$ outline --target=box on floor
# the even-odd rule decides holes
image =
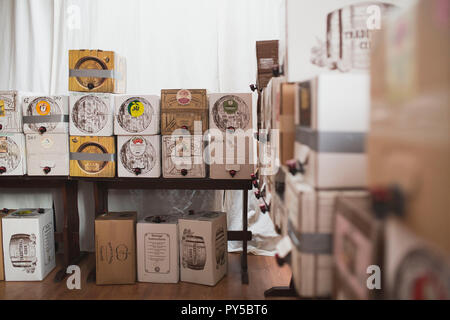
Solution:
[[[3,253],[5,273],[5,281],[39,281],[44,279],[56,266],[55,258],[53,209],[17,209],[2,219]]]
[[[107,284],[132,284],[136,282],[136,222],[137,216],[136,212],[111,212],[98,216],[95,220],[96,267],[96,284],[102,285]]]
[[[183,281],[213,286],[227,274],[227,220],[226,213],[222,212],[199,212],[192,215],[184,216],[179,219],[180,259],[180,280]]]
[[[178,215],[157,215],[153,216],[149,216],[137,222],[137,266],[138,281],[143,282],[170,283],[177,283],[179,280],[179,251],[178,228]]]

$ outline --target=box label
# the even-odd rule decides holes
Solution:
[[[148,273],[157,273],[168,274],[170,271],[170,254],[171,250],[170,241],[170,235],[165,233],[146,233],[144,237],[144,251],[145,271]]]

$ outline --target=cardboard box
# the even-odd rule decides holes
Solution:
[[[268,40],[264,41],[256,41],[257,70],[258,70],[257,84],[259,88],[265,88],[273,75],[273,71],[274,67],[279,68],[278,54],[279,52],[279,40]]]
[[[288,226],[288,233],[294,245],[292,252],[292,268],[294,283],[297,292],[300,296],[313,298],[324,297],[331,297],[333,285],[333,228],[335,204],[337,196],[363,197],[367,193],[363,191],[317,191],[311,186],[295,178],[297,176],[287,176],[285,196],[289,219]]]
[[[382,273],[383,285],[386,294],[385,298],[399,300],[450,300],[450,258],[449,254],[432,245],[431,243],[420,237],[407,227],[398,219],[394,217],[390,217],[386,222],[385,239],[386,247],[384,259],[385,259],[385,266]]]
[[[44,176],[46,175],[53,176],[69,176],[69,138],[68,134],[50,134],[46,133],[42,134],[26,134],[27,172],[28,175]]]
[[[18,133],[23,132],[22,123],[22,109],[21,104],[23,95],[28,93],[26,93],[14,90],[7,91],[0,91],[0,133]]]
[[[3,251],[3,245],[2,226],[2,221],[3,217],[4,217],[10,213],[9,209],[5,211],[0,211],[0,281],[5,280],[4,274],[4,270]]]
[[[113,51],[93,50],[69,50],[69,91],[94,92],[122,93],[126,92],[127,82],[127,76],[126,59]]]
[[[115,141],[114,137],[103,137],[81,136],[70,136],[70,153],[69,157],[70,161],[70,176],[87,177],[114,177],[116,169],[116,158]]]
[[[448,90],[450,82],[450,74],[443,70],[449,70],[450,32],[448,24],[442,20],[443,9],[440,1],[417,1],[417,6],[413,6],[387,23],[377,42],[372,55],[371,90],[372,101],[370,123],[371,128],[368,140],[368,185],[373,188],[386,188],[395,185],[405,198],[405,209],[403,222],[417,235],[450,254],[449,212],[450,200],[448,193],[450,186],[450,135],[450,115],[449,111],[450,97]]]
[[[9,134],[0,134],[0,175],[25,175],[27,171],[26,161],[26,157],[25,140],[24,134],[20,133],[13,133]]]
[[[301,145],[295,149],[299,152],[295,156],[305,167],[305,180],[315,188],[358,188],[366,186],[366,170],[365,135],[368,128],[370,99],[369,94],[369,76],[365,74],[327,74],[315,78],[309,82],[310,94],[310,99],[304,99],[310,103],[300,108],[300,126],[296,127],[296,141]]]
[[[169,136],[162,136],[162,162],[163,168],[162,173],[164,178],[206,178],[206,169],[205,162],[203,158],[204,145],[203,140],[203,136],[179,136],[171,135]]]
[[[155,135],[160,133],[160,100],[159,96],[153,95],[114,95],[115,103],[114,130],[115,135],[130,135],[134,134],[145,135]]]
[[[69,98],[70,108],[70,135],[87,136],[113,136],[114,103],[114,97],[110,94],[87,94],[71,93]]]
[[[214,93],[209,95],[209,129],[218,129],[222,132],[227,132],[227,130],[233,132],[239,130],[246,131],[252,128],[252,93]]]
[[[185,216],[179,219],[180,259],[180,277],[181,281],[189,282],[213,286],[227,274],[227,220],[226,213],[222,212],[200,212],[190,216]]]
[[[281,83],[280,92],[279,114],[275,115],[279,117],[279,124],[278,123],[273,127],[279,131],[278,137],[279,149],[278,155],[280,165],[285,165],[287,161],[294,158],[294,152],[293,154],[295,137],[294,115],[295,101],[296,83]],[[273,135],[275,140],[276,134]],[[275,122],[278,122],[277,118]]]
[[[367,287],[367,282],[369,275],[367,269],[373,265],[379,266],[384,273],[382,253],[383,255],[383,221],[376,218],[370,207],[371,201],[369,197],[359,197],[339,196],[336,201],[336,205],[334,227],[334,281],[333,298],[341,300],[358,300],[379,299],[383,298],[383,285],[380,289],[372,290]]]
[[[141,220],[137,224],[137,245],[138,281],[143,282],[170,283],[178,283],[179,279],[179,251],[178,228],[178,215],[158,215],[156,216],[149,216]]]
[[[208,156],[210,177],[212,179],[250,179],[251,175],[255,170],[255,164],[256,160],[253,155],[254,145],[255,142],[251,131],[248,131],[246,135],[240,132],[234,133],[220,133],[214,136],[211,136],[211,140],[207,147],[206,151]]]
[[[67,95],[47,96],[27,95],[22,98],[23,120],[23,132],[27,134],[32,133],[69,133],[69,98]]]
[[[98,216],[95,220],[96,265],[96,285],[115,284],[132,284],[136,282],[136,226],[137,212],[111,212]]]
[[[207,93],[205,89],[163,89],[161,92],[161,135],[171,135],[175,130],[179,130],[174,134],[186,134],[185,129],[192,135],[202,135],[208,128],[209,123],[208,118],[209,111],[208,113]]]
[[[56,267],[55,256],[53,209],[19,209],[14,211],[2,219],[3,247],[3,252],[6,281],[41,281]]]
[[[161,177],[161,146],[161,135],[155,135],[153,136],[117,136],[118,164],[118,176],[121,177]]]

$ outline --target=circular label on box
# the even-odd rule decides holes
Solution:
[[[53,139],[52,139],[48,137],[43,137],[41,140],[41,146],[46,149],[48,149],[52,147],[54,143]]]
[[[130,149],[131,153],[135,156],[140,156],[144,154],[146,150],[146,142],[144,138],[139,136],[131,139],[130,145]]]
[[[186,105],[189,104],[192,98],[190,91],[185,89],[182,89],[177,92],[176,97],[177,102],[182,105]]]
[[[36,110],[39,115],[44,116],[49,114],[51,109],[50,103],[47,101],[43,100],[36,102]]]
[[[103,99],[97,96],[91,95],[85,95],[80,98],[74,105],[71,114],[72,121],[75,127],[79,130],[84,133],[91,134],[96,134],[107,126],[110,112],[109,108]]]
[[[141,101],[137,100],[132,100],[128,105],[128,113],[133,117],[139,117],[143,115],[144,113],[145,108],[143,103]]]
[[[249,124],[251,111],[249,107],[245,101],[238,96],[232,95],[226,95],[217,100],[214,104],[212,111],[212,117],[214,122],[218,129],[224,132],[228,129],[231,128],[235,130],[238,129],[246,129]]]
[[[231,99],[230,99],[223,101],[223,107],[224,111],[228,114],[235,114],[238,109],[238,104],[235,100]]]

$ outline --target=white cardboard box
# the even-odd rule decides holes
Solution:
[[[45,175],[54,176],[69,176],[69,138],[68,134],[61,133],[55,134],[34,134],[25,134],[27,158],[27,171],[28,175],[45,176]]]
[[[114,98],[113,94],[101,93],[90,93],[86,94],[82,93],[71,93],[69,97],[70,115],[70,135],[81,136],[113,136]]]
[[[250,179],[251,174],[255,172],[255,164],[256,160],[253,155],[255,141],[252,135],[241,135],[237,133],[218,133],[216,136],[211,136],[211,140],[206,149],[208,155],[210,178],[213,179]]]
[[[18,133],[23,132],[22,123],[22,109],[21,105],[22,101],[22,96],[26,94],[32,94],[13,90],[7,91],[0,91],[0,133]]]
[[[225,132],[229,129],[236,130],[240,129],[244,131],[248,130],[252,128],[252,93],[213,93],[209,95],[209,129],[218,129],[223,132]]]
[[[159,216],[149,216],[137,222],[137,249],[138,281],[143,282],[170,283],[178,283],[179,279],[179,252],[178,229],[178,215],[163,215]]]
[[[13,133],[9,134],[0,134],[0,175],[25,175],[27,171],[26,160],[26,156],[25,139],[24,134],[20,133]]]
[[[161,135],[147,136],[141,136],[138,135],[134,136],[118,136],[117,139],[118,165],[118,177],[160,177],[161,173],[161,158],[160,160],[161,151],[160,153]]]
[[[332,257],[333,241],[333,228],[335,204],[337,197],[341,195],[356,197],[366,197],[367,193],[363,191],[318,191],[302,181],[297,176],[287,175],[285,195],[285,201],[289,216],[288,233],[294,245],[292,252],[292,270],[295,287],[299,295],[303,297],[331,297],[333,285],[333,261]]]
[[[206,171],[205,162],[203,158],[203,148],[204,150],[203,136],[198,135],[196,136],[180,136],[172,135],[170,136],[162,136],[162,163],[163,167],[162,174],[164,178],[202,178],[206,177]]]
[[[52,209],[43,209],[43,213],[39,213],[38,209],[19,209],[3,218],[2,223],[3,242],[4,248],[5,281],[42,281],[55,267],[54,226]]]
[[[315,188],[357,188],[366,186],[366,169],[365,136],[368,127],[370,102],[369,85],[369,74],[325,74],[310,80],[310,99],[305,100],[310,102],[300,107],[300,125],[296,129],[296,137],[295,158],[305,165],[305,180]]]
[[[114,135],[131,135],[135,134],[142,135],[155,135],[160,133],[160,100],[159,96],[153,95],[114,95],[115,103],[114,128]]]
[[[68,133],[69,129],[69,99],[68,95],[45,96],[33,95],[27,95],[22,98],[23,122],[23,133],[41,133],[41,131],[48,133]]]
[[[185,216],[179,219],[180,259],[180,273],[181,281],[189,282],[213,286],[227,274],[227,220],[226,213],[222,212],[200,212],[190,216]]]

